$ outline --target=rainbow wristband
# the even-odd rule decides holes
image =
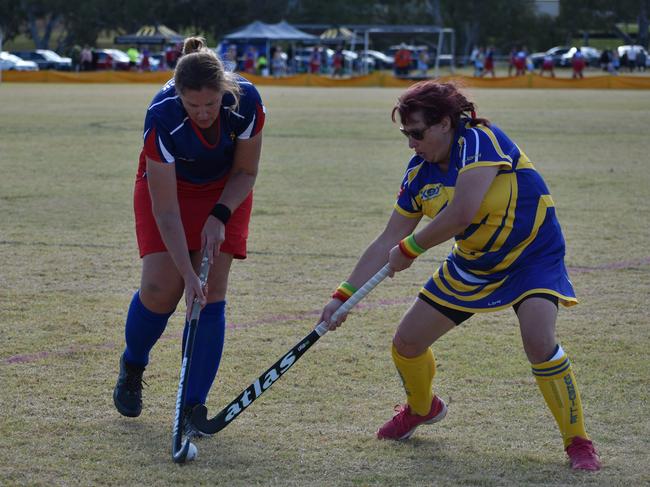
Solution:
[[[343,302],[347,301],[357,290],[356,288],[346,281],[343,281],[332,295],[332,298],[337,299]]]
[[[399,247],[402,253],[407,257],[411,259],[415,259],[427,250],[418,245],[414,238],[413,233],[399,242]]]

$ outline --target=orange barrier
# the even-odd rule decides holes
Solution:
[[[587,77],[583,79],[555,78],[544,77],[530,73],[524,76],[513,77],[479,78],[464,76],[444,76],[443,80],[454,79],[460,80],[466,87],[511,89],[516,88],[563,89],[650,89],[650,76],[614,76],[608,75]],[[171,71],[141,73],[137,72],[105,71],[76,73],[44,70],[35,72],[2,71],[2,82],[61,83],[144,83],[163,84],[173,76]],[[377,72],[368,75],[342,79],[308,74],[304,74],[279,78],[265,77],[254,75],[245,76],[256,85],[331,87],[394,87],[405,88],[416,81],[396,78],[389,73]]]

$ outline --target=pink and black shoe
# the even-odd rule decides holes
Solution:
[[[411,436],[417,427],[423,424],[431,424],[439,421],[443,419],[447,412],[447,407],[443,400],[434,395],[430,411],[426,416],[420,416],[412,413],[409,405],[396,406],[395,410],[397,413],[392,419],[384,424],[376,433],[378,439],[406,440]]]

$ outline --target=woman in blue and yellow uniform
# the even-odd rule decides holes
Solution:
[[[183,294],[189,307],[196,296],[203,306],[198,325],[187,391],[187,406],[204,403],[218,369],[224,341],[227,281],[233,258],[244,259],[252,204],[252,189],[255,182],[260,158],[265,111],[258,93],[252,84],[240,76],[225,71],[222,63],[201,38],[187,38],[172,79],[155,96],[146,113],[142,149],[135,183],[134,200],[136,234],[142,263],[141,283],[130,304],[125,325],[126,346],[120,360],[120,372],[113,396],[116,409],[125,416],[137,417],[142,409],[142,376],[152,348],[161,335]],[[202,289],[197,271],[204,248],[208,252],[211,265],[206,292]]]
[[[554,337],[558,305],[571,306],[578,303],[564,263],[565,244],[551,195],[544,181],[529,159],[505,133],[485,119],[476,118],[474,105],[453,84],[434,81],[423,81],[412,86],[399,99],[392,113],[393,120],[399,117],[402,132],[415,152],[407,167],[393,212],[383,232],[368,246],[348,279],[341,284],[320,316],[335,330],[346,317],[330,323],[333,312],[358,288],[388,262],[392,273],[404,270],[423,252],[454,237],[455,242],[451,253],[423,287],[414,303],[401,320],[393,339],[392,356],[406,390],[407,402],[377,433],[379,439],[406,440],[420,424],[436,422],[444,418],[448,407],[432,390],[436,367],[431,345],[447,332],[475,314],[513,307],[518,317],[524,348],[541,391],[559,426],[573,469],[593,470],[600,469],[599,458],[585,431],[580,397],[569,359]],[[416,227],[424,215],[432,220],[416,231]]]

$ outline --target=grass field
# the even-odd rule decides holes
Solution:
[[[445,422],[418,430],[408,443],[378,442],[373,435],[404,396],[389,353],[394,327],[423,282],[449,250],[449,242],[429,252],[409,270],[381,284],[337,332],[328,334],[277,383],[217,437],[198,441],[199,459],[184,467],[172,464],[169,453],[179,364],[183,309],[178,310],[154,352],[147,372],[143,415],[136,420],[123,419],[113,408],[111,395],[123,342],[123,320],[140,272],[133,229],[132,190],[144,111],[157,86],[3,84],[0,93],[0,485],[481,485],[641,485],[650,483],[648,387],[650,373],[647,301],[650,292],[649,155],[650,97],[643,91],[473,90],[480,113],[502,126],[532,159],[551,187],[567,241],[567,262],[582,305],[560,312],[557,334],[574,364],[585,407],[587,427],[601,453],[604,469],[596,474],[570,472],[555,424],[538,391],[523,352],[512,310],[476,317],[435,344],[438,367],[435,389],[450,405]],[[227,342],[223,362],[207,406],[213,415],[310,330],[330,293],[347,275],[359,254],[385,223],[410,152],[388,115],[399,91],[387,89],[306,89],[262,87],[268,115],[247,260],[234,264],[229,294]]]

